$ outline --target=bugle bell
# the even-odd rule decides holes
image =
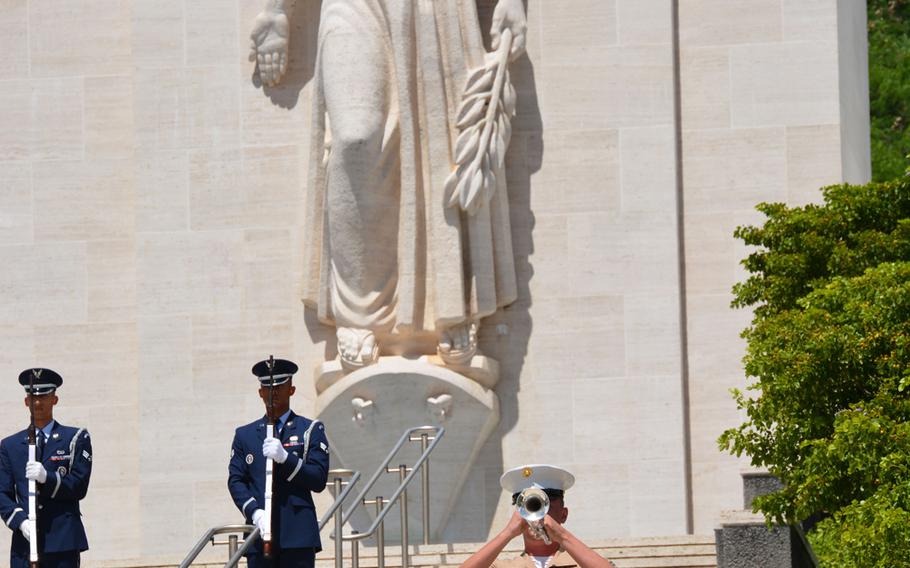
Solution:
[[[549,498],[543,489],[536,487],[531,487],[522,491],[516,499],[515,504],[518,508],[519,515],[526,521],[530,528],[532,536],[543,541],[547,544],[552,544],[543,525],[543,520],[549,510],[550,502]]]

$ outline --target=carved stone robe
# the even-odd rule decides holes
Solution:
[[[474,0],[323,0],[316,77],[309,175],[305,206],[303,299],[324,323],[402,335],[431,332],[475,318],[488,316],[517,298],[505,176],[501,171],[494,198],[472,217],[443,203],[444,182],[452,170],[456,134],[455,117],[469,70],[483,65],[485,53]],[[390,99],[379,174],[365,187],[355,189],[362,198],[380,196],[393,210],[365,209],[361,199],[334,200],[332,178],[327,172],[328,154],[333,151],[331,125],[327,119],[323,53],[324,35],[340,26],[384,36],[390,73],[389,86]],[[361,239],[382,239],[383,253],[366,259],[349,254],[344,240],[359,230]],[[347,219],[343,224],[329,219]]]

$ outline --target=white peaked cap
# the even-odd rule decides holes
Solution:
[[[574,485],[575,478],[571,473],[564,469],[556,466],[544,464],[530,464],[514,468],[505,472],[500,479],[500,483],[504,490],[510,494],[514,494],[535,486],[544,489],[567,490]]]

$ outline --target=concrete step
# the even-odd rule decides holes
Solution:
[[[603,556],[612,560],[620,568],[716,568],[715,544],[713,535],[653,537],[630,539],[611,539],[587,544]],[[438,545],[422,545],[411,547],[410,566],[417,568],[446,568],[458,566],[484,543],[457,543]],[[378,566],[375,547],[360,547],[360,567],[365,568],[374,568]],[[399,546],[386,546],[385,564],[386,568],[396,568],[401,566]],[[333,550],[325,550],[317,561],[317,568],[334,568]],[[515,546],[510,546],[502,553],[507,557],[518,556],[522,550]],[[345,565],[349,564],[349,547],[345,546]]]
[[[649,537],[601,540],[587,543],[597,552],[613,561],[618,568],[716,568],[716,556],[714,535],[695,535],[691,536]],[[484,543],[453,543],[410,546],[410,566],[414,568],[453,568],[458,566]],[[90,568],[175,568],[180,560],[161,560],[151,561],[92,562]],[[207,550],[193,567],[198,568],[222,567],[227,557],[224,547],[216,551]],[[360,568],[377,568],[376,547],[361,546],[360,551]],[[334,543],[328,540],[325,544],[328,548],[318,555],[316,568],[334,568]],[[401,568],[400,546],[386,546],[385,568]],[[516,540],[513,545],[506,548],[503,555],[510,558],[521,554],[520,541]],[[350,567],[350,546],[346,544],[344,550],[344,567]]]

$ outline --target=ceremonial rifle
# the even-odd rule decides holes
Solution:
[[[29,523],[29,558],[30,568],[38,568],[39,564],[37,525],[36,480],[28,479],[28,507],[29,511],[28,518],[25,522]],[[28,458],[29,462],[36,461],[36,430],[34,406],[34,380],[40,377],[42,370],[33,369],[29,376],[29,395],[30,423],[28,434]]]
[[[263,553],[266,558],[271,557],[272,551],[272,538],[271,531],[272,509],[273,479],[273,472],[274,464],[272,459],[267,457],[265,466],[266,468],[264,494],[264,530],[261,536],[263,541]],[[275,363],[274,358],[271,354],[267,363],[269,371],[269,387],[266,438],[270,438],[274,437],[274,428],[275,424],[273,392],[274,386],[274,369]]]

